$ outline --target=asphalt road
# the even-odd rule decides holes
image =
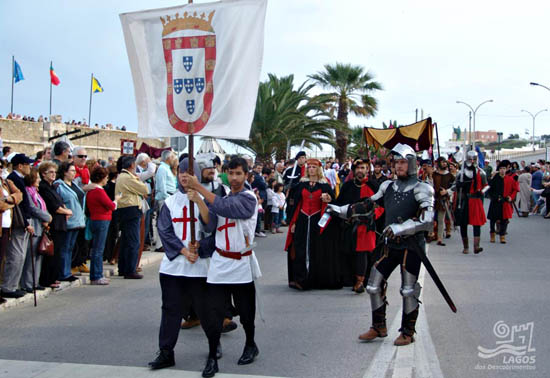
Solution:
[[[550,363],[544,359],[550,352],[548,343],[550,302],[546,294],[550,264],[547,256],[550,220],[534,217],[526,219],[514,218],[509,229],[509,244],[488,244],[488,226],[482,229],[484,251],[478,255],[462,255],[459,234],[455,232],[446,247],[430,246],[430,257],[458,307],[458,314],[452,314],[427,275],[423,301],[436,355],[444,377],[547,377],[550,370]],[[259,281],[266,322],[257,319],[257,341],[261,354],[253,365],[239,367],[236,362],[242,351],[244,336],[241,328],[222,337],[224,356],[220,363],[220,371],[225,373],[296,377],[362,377],[374,360],[381,343],[362,344],[357,342],[357,335],[367,330],[370,324],[370,306],[367,295],[357,295],[348,290],[297,292],[286,287],[286,256],[281,250],[285,239],[281,234],[260,240],[257,252],[264,276]],[[137,281],[122,280],[114,276],[109,287],[86,286],[74,288],[46,298],[35,308],[26,305],[0,313],[0,359],[11,360],[62,362],[122,366],[144,366],[155,356],[160,315],[160,293],[157,264],[144,270],[145,279]],[[486,359],[478,356],[478,346],[494,350],[501,339],[492,332],[497,321],[502,321],[510,327],[533,322],[532,335],[516,333],[507,344],[520,349],[531,339],[531,351],[525,354],[536,359],[533,365],[513,362],[503,363],[504,354]],[[207,343],[201,329],[181,331],[176,352],[176,369],[201,372],[207,353]],[[388,319],[389,324],[401,309],[401,299],[399,295],[399,276],[397,270],[389,282],[388,298],[389,302]],[[537,370],[520,370],[532,366]]]

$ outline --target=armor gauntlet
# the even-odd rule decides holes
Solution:
[[[391,231],[394,236],[410,236],[420,232],[429,231],[433,229],[434,213],[434,190],[430,185],[423,183],[418,183],[414,189],[414,193],[415,199],[419,205],[420,215],[418,219],[409,219],[401,223],[394,223],[388,226],[385,231],[387,232]]]

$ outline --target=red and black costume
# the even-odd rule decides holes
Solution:
[[[369,220],[365,219],[358,224],[354,222],[343,222],[342,232],[340,238],[340,248],[343,252],[341,255],[342,259],[341,268],[342,282],[344,286],[362,286],[367,272],[369,272],[376,257],[373,252],[375,248],[377,239],[376,234],[376,224],[381,224],[378,222],[371,224]],[[335,204],[341,206],[356,203],[375,194],[378,190],[378,185],[376,181],[370,177],[360,181],[356,179],[351,180],[344,183]],[[384,210],[382,206],[375,209],[375,220],[381,220],[383,226],[383,217]]]
[[[313,182],[304,177],[293,191],[294,207],[284,250],[288,251],[288,270],[289,286],[295,288],[322,288],[322,271],[326,264],[330,265],[330,261],[324,261],[321,250],[326,247],[322,241],[328,238],[321,234],[318,223],[328,203],[322,202],[321,197],[323,193],[328,193],[333,200],[334,194],[328,182],[323,179],[318,182]],[[290,231],[295,224],[294,234]]]
[[[491,241],[494,242],[495,226],[499,222],[499,233],[501,237],[501,243],[505,242],[504,236],[506,235],[507,226],[513,215],[513,203],[519,190],[519,185],[516,173],[507,173],[503,178],[497,173],[489,182],[490,189],[488,191],[491,201],[488,213],[488,217],[490,220],[490,225]]]

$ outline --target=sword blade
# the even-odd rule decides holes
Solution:
[[[432,265],[427,256],[424,252],[420,250],[420,247],[416,241],[413,237],[409,237],[409,244],[413,246],[413,250],[417,255],[420,259],[429,274],[447,303],[452,311],[456,314],[457,309],[453,301],[440,279]]]

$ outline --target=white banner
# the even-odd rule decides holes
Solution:
[[[204,136],[239,139],[248,139],[255,107],[263,54],[264,26],[267,0],[228,0],[219,2],[198,4],[120,14],[133,79],[138,117],[138,136],[143,137],[173,137],[191,133]]]

